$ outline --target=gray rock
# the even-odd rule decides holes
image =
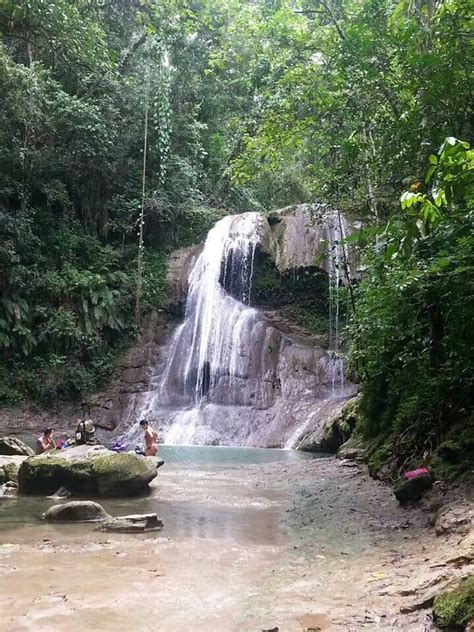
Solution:
[[[474,518],[474,509],[472,505],[466,504],[459,505],[446,505],[440,508],[436,515],[435,522],[435,528],[437,535],[452,533],[468,533],[473,526]]]
[[[92,446],[82,445],[59,451],[53,451],[26,459],[21,465],[19,471],[19,493],[48,495],[55,492],[58,488],[64,486],[73,493],[92,494],[96,496],[132,496],[147,490],[149,483],[157,476],[158,459],[144,457],[131,453],[116,453],[101,446]]]
[[[434,478],[429,474],[424,474],[411,479],[401,481],[394,490],[394,494],[401,505],[406,505],[412,502],[415,502],[421,499],[424,494],[433,486]]]
[[[0,440],[0,454],[10,456],[14,455],[21,456],[30,456],[34,455],[34,451],[22,441],[15,437],[2,437]]]
[[[141,514],[122,516],[111,518],[103,522],[99,527],[100,530],[111,532],[130,533],[139,533],[151,531],[160,530],[163,528],[163,523],[154,512],[149,514]]]
[[[72,501],[50,507],[41,517],[48,522],[86,522],[104,520],[110,517],[105,511],[101,505],[92,501],[87,500],[83,501]]]

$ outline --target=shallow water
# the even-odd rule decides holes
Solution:
[[[94,524],[48,524],[40,519],[43,511],[58,500],[33,497],[5,498],[0,501],[0,612],[5,614],[5,626],[11,632],[147,631],[170,632],[253,632],[278,626],[282,632],[301,632],[309,627],[348,632],[394,630],[420,632],[419,621],[400,621],[398,589],[404,587],[410,574],[426,556],[430,541],[419,522],[408,526],[406,512],[400,509],[389,491],[356,469],[343,467],[333,458],[316,458],[291,451],[230,448],[160,447],[160,454],[166,461],[147,496],[133,499],[100,499],[100,503],[113,515],[155,511],[164,522],[164,531],[147,534],[121,534],[97,532]]]
[[[235,541],[271,544],[282,543],[283,537],[279,529],[275,506],[282,496],[277,493],[260,490],[258,496],[239,479],[239,470],[260,465],[276,463],[286,464],[314,459],[314,455],[301,453],[289,450],[223,447],[160,446],[159,456],[166,461],[149,494],[141,497],[108,499],[88,498],[97,501],[112,515],[121,515],[133,513],[157,513],[164,523],[163,536],[186,538],[229,538]],[[49,507],[71,499],[61,500],[35,496],[3,497],[0,502],[0,536],[6,531],[22,528],[35,533],[41,531],[46,538],[49,533],[61,533],[68,537],[85,533],[93,529],[92,525],[47,525],[40,517]],[[165,491],[160,483],[165,472],[167,480]]]

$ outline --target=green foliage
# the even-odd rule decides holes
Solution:
[[[474,216],[474,172],[473,153],[468,144],[448,138],[436,156],[430,157],[430,167],[422,189],[413,196],[405,194],[401,197],[405,214],[394,218],[377,236],[375,243],[365,247],[364,254],[367,269],[356,293],[357,301],[352,326],[352,362],[365,379],[361,406],[364,414],[363,432],[369,437],[380,437],[385,441],[389,439],[400,464],[408,463],[411,458],[425,459],[448,437],[453,426],[469,425],[474,387],[474,366],[471,352],[474,274],[472,255],[474,244],[473,222]],[[458,470],[469,466],[467,457]],[[463,455],[466,449],[459,445],[459,454]]]

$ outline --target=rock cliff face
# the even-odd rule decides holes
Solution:
[[[177,251],[170,257],[168,276],[170,291],[169,312],[186,318],[171,337],[171,328],[162,326],[158,336],[156,331],[158,316],[152,317],[142,342],[129,356],[129,364],[120,377],[120,393],[109,401],[107,415],[129,439],[136,439],[138,417],[146,417],[161,429],[166,443],[187,443],[294,447],[302,435],[312,431],[329,416],[336,414],[345,400],[357,389],[344,379],[342,358],[327,347],[335,343],[327,333],[334,327],[329,318],[329,278],[339,285],[353,272],[351,252],[337,244],[348,230],[345,220],[335,210],[323,205],[302,205],[277,211],[267,216],[252,214],[224,218],[209,235],[205,245]]]

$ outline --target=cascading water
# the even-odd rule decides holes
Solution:
[[[311,244],[303,244],[306,254],[324,239],[329,245],[326,266],[334,305],[331,312],[333,338],[330,352],[278,330],[267,321],[263,312],[250,306],[251,292],[256,250],[265,242],[275,244],[267,218],[258,212],[224,217],[211,230],[189,276],[184,322],[176,330],[166,350],[165,366],[158,369],[151,379],[149,389],[133,413],[135,421],[124,437],[130,439],[138,436],[138,419],[147,418],[159,429],[164,444],[282,445],[292,448],[304,430],[330,411],[332,404],[353,392],[353,386],[345,384],[342,358],[339,353],[339,315],[337,291],[341,277],[341,247],[345,233],[340,219],[333,213],[321,220],[321,228]],[[292,240],[305,239],[307,231],[301,231],[299,224],[291,230]]]
[[[184,322],[177,330],[171,343],[169,356],[161,382],[155,396],[150,399],[142,410],[140,415],[147,417],[154,413],[159,406],[185,405],[190,407],[179,411],[165,433],[164,441],[171,444],[192,442],[197,424],[204,405],[212,403],[220,381],[226,380],[227,404],[234,404],[234,382],[245,370],[241,348],[257,318],[257,311],[249,307],[252,274],[255,251],[259,238],[259,226],[263,220],[258,213],[249,213],[241,215],[226,217],[219,221],[209,233],[203,249],[190,275]]]

